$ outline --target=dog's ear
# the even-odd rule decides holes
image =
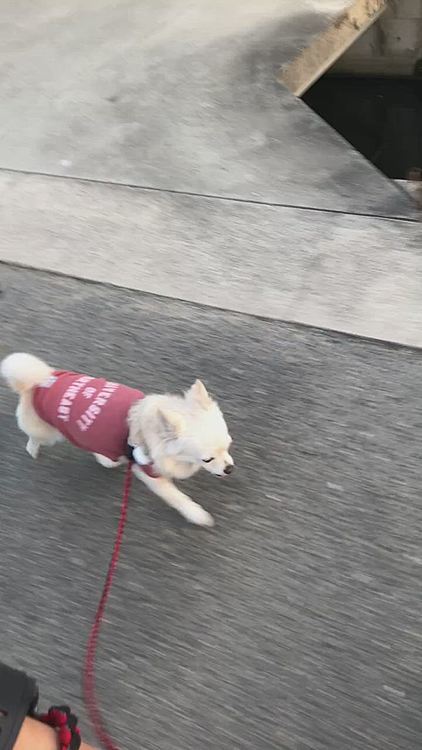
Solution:
[[[187,399],[197,404],[206,409],[212,404],[212,400],[207,391],[204,385],[201,380],[197,379],[194,383],[186,393]]]
[[[183,431],[184,427],[184,421],[182,417],[174,411],[170,411],[159,408],[157,413],[159,422],[162,429],[169,435],[173,437],[179,437]]]

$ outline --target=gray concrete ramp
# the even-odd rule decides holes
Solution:
[[[108,0],[92,3],[58,0],[48,5],[7,0],[3,7],[2,77],[0,83],[0,96],[3,102],[0,164],[6,168],[83,177],[156,188],[318,208],[402,216],[412,211],[407,197],[381,175],[290,92],[275,82],[280,66],[290,61],[351,4],[346,0],[272,0],[237,2],[203,0],[197,3],[175,0],[115,3]]]

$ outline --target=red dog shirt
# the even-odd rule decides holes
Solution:
[[[55,371],[52,376],[33,390],[33,404],[36,412],[41,419],[54,427],[72,443],[83,450],[100,454],[114,461],[127,454],[128,426],[128,414],[130,407],[145,396],[141,391],[101,378],[94,378],[83,374],[65,371]]]

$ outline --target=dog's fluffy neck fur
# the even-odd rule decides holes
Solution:
[[[153,463],[155,468],[161,475],[177,479],[185,479],[196,473],[201,467],[201,460],[196,461],[188,460],[184,455],[183,444],[189,427],[189,423],[193,420],[194,414],[188,393],[183,397],[172,395],[150,394],[134,404],[129,413],[129,444],[142,446]],[[217,408],[216,404],[210,400],[208,408]],[[202,408],[207,408],[205,403]]]

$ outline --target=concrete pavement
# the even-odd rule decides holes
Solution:
[[[5,3],[1,57],[0,95],[4,102],[0,143],[1,238],[0,260],[12,262],[216,306],[416,346],[422,345],[422,233],[419,211],[404,190],[388,180],[302,102],[275,81],[281,65],[289,62],[349,6],[348,0],[271,0],[228,3],[203,0],[199,4],[176,0],[142,2],[102,0],[93,4],[57,0],[47,8],[24,1],[19,3]]]
[[[3,77],[0,81],[0,95],[8,104],[3,110],[0,166],[20,170],[91,178],[148,187],[340,210],[404,216],[412,212],[412,203],[307,107],[275,81],[280,68],[349,6],[349,0],[246,0],[242,2],[167,0],[146,0],[141,4],[133,0],[100,0],[88,4],[82,0],[56,0],[49,6],[5,0],[2,53]]]
[[[422,225],[415,220],[395,219],[271,205],[136,189],[107,184],[4,172],[0,176],[1,205],[0,220],[6,231],[0,238],[0,260],[91,280],[260,316],[316,326],[413,346],[422,346]]]

